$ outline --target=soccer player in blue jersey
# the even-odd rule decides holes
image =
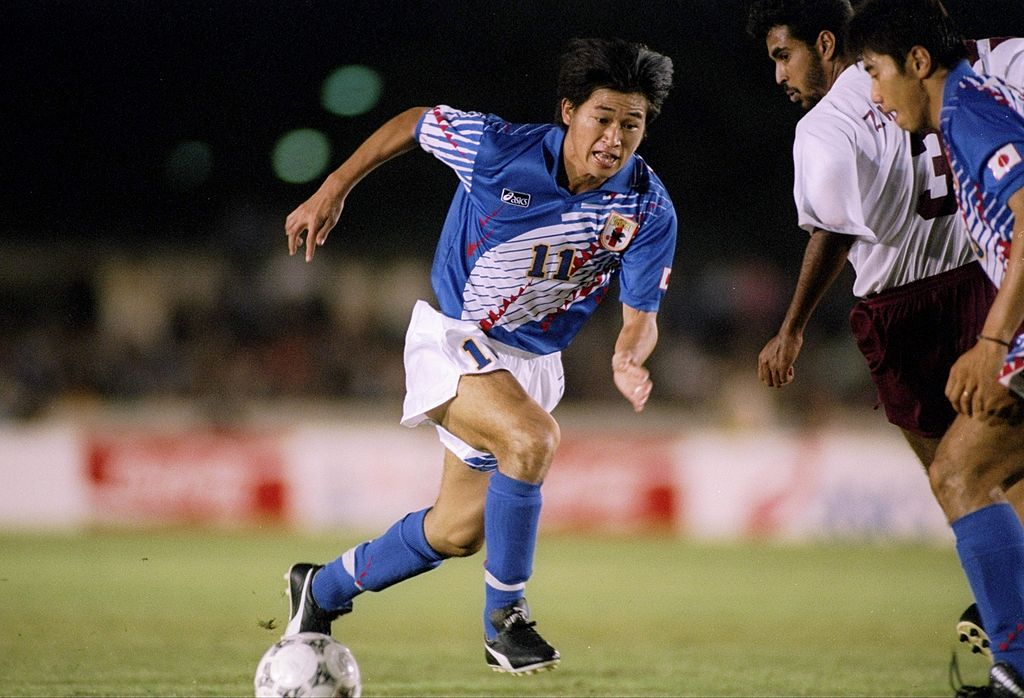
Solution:
[[[619,40],[575,39],[561,59],[557,124],[513,124],[493,115],[441,106],[411,109],[391,119],[365,141],[312,196],[287,217],[285,229],[291,255],[303,248],[308,262],[336,224],[347,196],[361,179],[380,164],[419,145],[451,168],[460,182],[440,236],[431,273],[437,308],[423,300],[416,303],[406,337],[405,360],[407,387],[402,425],[433,424],[446,449],[439,495],[431,507],[407,515],[379,537],[357,545],[326,565],[298,563],[288,573],[291,614],[285,634],[303,631],[330,632],[332,619],[351,610],[353,599],[363,591],[377,591],[438,566],[446,558],[472,555],[486,542],[484,625],[486,662],[495,670],[521,675],[557,665],[560,654],[537,633],[523,594],[531,572],[541,504],[541,487],[559,441],[559,427],[550,414],[564,392],[560,351],[568,345],[617,278],[623,321],[609,365],[614,384],[637,412],[643,409],[653,387],[645,363],[657,341],[656,313],[668,283],[676,239],[676,214],[662,183],[636,151],[672,86],[672,61],[644,46]]]
[[[977,74],[967,62],[962,38],[939,0],[869,0],[858,8],[848,30],[851,47],[861,54],[871,79],[873,100],[904,129],[916,133],[928,128],[941,130],[955,178],[958,201],[981,262],[999,290],[975,345],[963,354],[950,371],[945,393],[958,414],[940,444],[928,476],[955,534],[957,550],[991,641],[994,660],[987,687],[961,689],[963,694],[1024,697],[1024,527],[1004,496],[1006,488],[1024,478],[1024,426],[1019,419],[1024,389],[1018,381],[1024,353],[1024,337],[1019,333],[1024,317],[1024,246],[1011,244],[1024,233],[1024,95],[996,77]]]

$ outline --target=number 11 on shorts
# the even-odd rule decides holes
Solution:
[[[493,362],[493,359],[485,355],[473,339],[466,339],[462,344],[462,349],[476,362],[478,370],[482,369]]]

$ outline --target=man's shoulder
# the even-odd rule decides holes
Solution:
[[[868,131],[866,127],[868,108],[856,110],[849,104],[840,106],[823,100],[797,122],[795,133],[795,142],[798,146],[807,141],[819,141],[834,142],[839,140],[854,141]]]
[[[999,78],[979,73],[965,60],[950,71],[946,79],[948,82],[943,94],[944,100],[944,106],[959,106],[968,105],[972,108],[991,101],[999,86],[1005,84]]]
[[[481,144],[486,146],[487,157],[502,160],[508,158],[518,158],[543,146],[545,140],[549,140],[553,149],[559,135],[552,132],[561,129],[555,124],[521,123],[510,122],[496,116],[492,116],[484,120]]]
[[[630,187],[633,191],[641,195],[647,195],[661,199],[671,207],[672,202],[665,184],[650,165],[637,153],[633,154],[633,170]]]
[[[484,131],[497,139],[502,139],[526,141],[532,139],[541,140],[554,129],[559,129],[559,126],[553,123],[517,123],[508,121],[497,115],[489,114],[485,116],[483,125]]]
[[[942,118],[945,123],[971,124],[977,119],[991,118],[993,113],[998,121],[1003,109],[1013,108],[1012,96],[1006,83],[997,77],[979,74],[971,70],[954,73],[950,79],[954,80],[953,89],[946,93],[943,105]]]

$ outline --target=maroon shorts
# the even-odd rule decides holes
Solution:
[[[880,403],[884,408],[889,422],[917,435],[932,438],[941,437],[956,415],[944,392],[950,369],[959,356],[975,344],[997,290],[977,262],[944,273],[881,292],[857,302],[850,314],[851,328],[860,349],[867,361]]]

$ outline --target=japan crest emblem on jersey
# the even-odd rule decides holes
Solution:
[[[639,227],[638,222],[617,212],[612,212],[599,236],[599,242],[602,248],[611,252],[623,252],[631,242]]]

